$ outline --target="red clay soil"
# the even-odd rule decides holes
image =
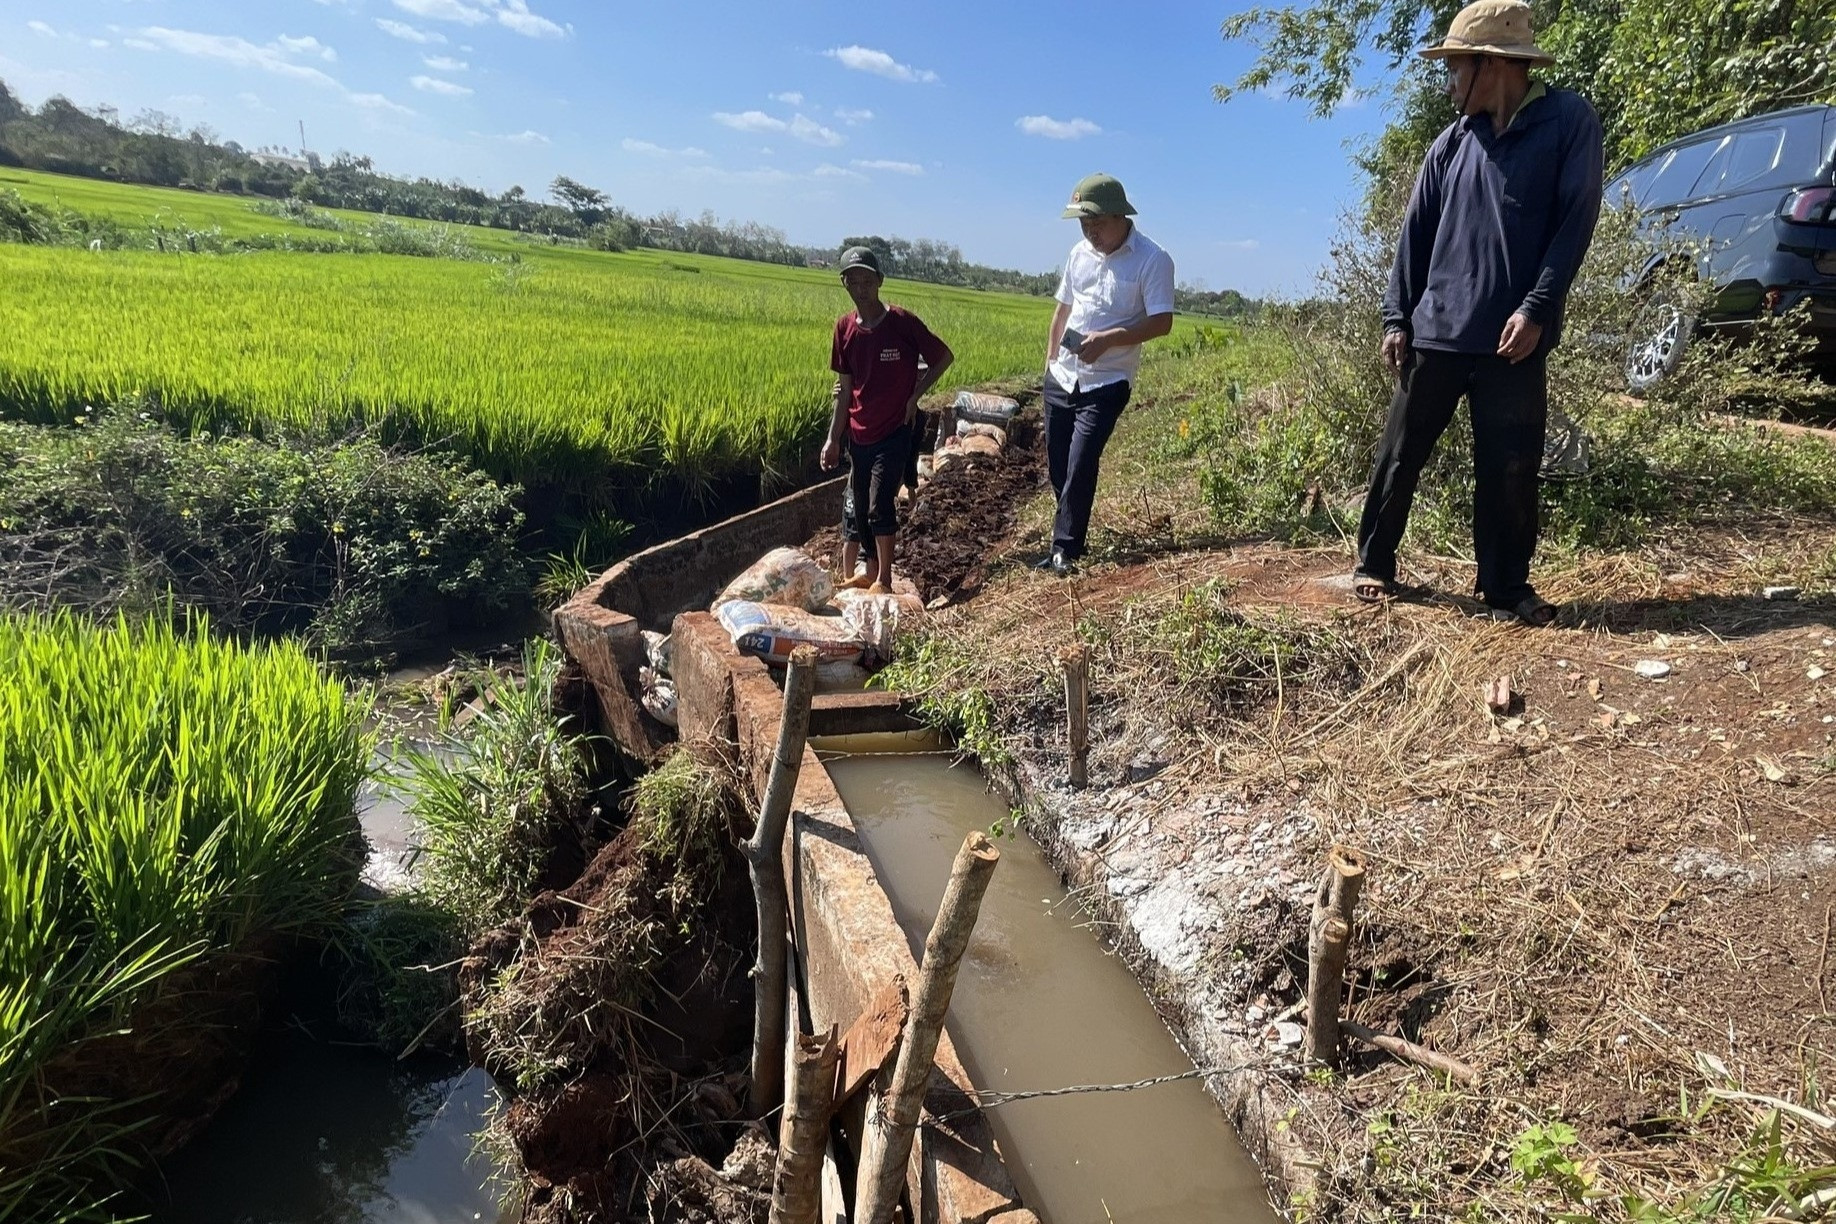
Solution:
[[[598,852],[573,886],[539,895],[526,914],[480,941],[459,971],[464,997],[487,1014],[469,1030],[472,1056],[512,1088],[519,1069],[504,1047],[531,1052],[549,1065],[534,1086],[515,1094],[502,1123],[528,1179],[525,1224],[596,1224],[603,1221],[748,1221],[762,1218],[762,1200],[744,1179],[729,1184],[715,1168],[744,1132],[742,1066],[750,1039],[751,993],[748,975],[751,905],[744,872],[727,863],[707,899],[676,909],[668,898],[675,867],[646,848],[635,824]],[[514,965],[513,985],[494,995],[486,987]],[[678,1190],[686,1183],[709,1189],[702,1207]]]

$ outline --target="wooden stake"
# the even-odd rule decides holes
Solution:
[[[1082,644],[1061,650],[1059,660],[1064,671],[1069,745],[1069,782],[1074,788],[1083,789],[1087,784],[1088,712],[1088,658],[1086,649]]]
[[[928,936],[911,1014],[899,1049],[890,1086],[870,1107],[856,1187],[855,1224],[889,1224],[900,1198],[917,1123],[960,962],[974,928],[982,899],[1000,854],[981,832],[970,832],[958,854],[937,917]]]
[[[1475,1087],[1481,1082],[1479,1072],[1464,1062],[1395,1036],[1380,1033],[1354,1021],[1344,1020],[1338,1025],[1347,1034],[1375,1048],[1407,1061],[1448,1075],[1464,1086]]]
[[[779,1128],[779,1147],[768,1224],[817,1224],[820,1211],[822,1166],[826,1149],[839,1049],[837,1029],[833,1027],[821,1037],[798,1036],[791,1087]]]
[[[777,1107],[783,1098],[786,1031],[788,898],[782,863],[782,846],[806,742],[817,658],[814,648],[803,645],[792,652],[786,677],[784,701],[778,739],[753,838],[743,846],[755,895],[759,942],[753,974],[755,986],[755,1019],[751,1069],[750,1106],[757,1117]]]
[[[1344,965],[1353,923],[1353,916],[1365,871],[1362,856],[1355,848],[1335,844],[1329,852],[1328,863],[1318,887],[1309,932],[1308,1024],[1306,1050],[1309,1057],[1329,1067],[1337,1068]]]

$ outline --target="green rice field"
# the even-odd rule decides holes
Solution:
[[[849,305],[832,272],[652,251],[603,253],[472,228],[465,235],[506,261],[482,263],[385,255],[274,251],[205,255],[0,245],[0,414],[42,423],[67,422],[90,406],[146,394],[195,429],[334,430],[375,423],[389,436],[419,443],[447,442],[496,476],[572,490],[641,483],[659,474],[691,479],[801,465],[820,439],[828,408],[830,326]],[[884,296],[917,311],[958,354],[946,388],[1018,376],[1038,368],[1050,301],[894,281]],[[159,216],[243,233],[280,232],[293,223],[256,212],[247,200],[10,171],[0,174],[0,188],[126,223]]]
[[[0,1204],[27,1205],[27,1219],[79,1218],[123,1172],[136,1096],[186,1071],[182,1056],[193,1036],[180,1018],[136,1034],[128,1044],[109,1040],[184,966],[280,933],[323,933],[336,919],[355,881],[353,800],[368,758],[359,709],[295,644],[246,647],[164,622],[102,624],[65,616],[0,618]],[[200,1008],[211,988],[192,982]]]

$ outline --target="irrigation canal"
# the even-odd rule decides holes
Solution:
[[[1016,1092],[1073,1085],[1125,1083],[1194,1069],[1126,967],[1105,949],[1035,843],[1024,836],[1000,838],[1001,861],[994,874],[952,998],[948,1027],[978,1090]],[[1103,1092],[1010,1102],[987,1114],[1027,1206],[1050,1224],[1106,1224],[1110,1221],[1152,1221],[1156,1224],[1274,1224],[1262,1179],[1221,1112],[1195,1079],[1128,1092]],[[919,956],[961,839],[972,829],[989,830],[1009,815],[972,766],[952,767],[950,754],[913,751],[934,746],[920,735],[839,737],[814,742],[856,825],[915,955]]]

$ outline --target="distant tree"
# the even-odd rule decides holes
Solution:
[[[550,185],[551,196],[572,212],[586,225],[596,224],[602,217],[609,200],[604,192],[576,181],[564,175],[558,175]]]
[[[172,137],[178,136],[183,128],[177,117],[156,109],[148,108],[142,110],[127,126],[129,131],[145,134]]]

